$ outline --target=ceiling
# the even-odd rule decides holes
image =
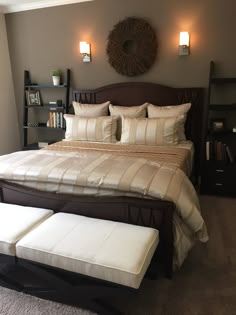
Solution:
[[[61,5],[83,2],[88,1],[94,1],[92,0],[0,0],[0,12],[6,13],[23,11],[36,9]]]

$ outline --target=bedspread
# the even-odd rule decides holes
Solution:
[[[196,239],[203,241],[207,241],[208,237],[204,221],[201,215],[198,197],[192,184],[184,172],[173,161],[169,163],[166,157],[161,159],[142,157],[134,152],[129,155],[126,148],[122,154],[120,149],[119,154],[114,154],[113,150],[105,150],[92,149],[77,150],[70,148],[64,148],[71,145],[68,143],[59,149],[59,144],[53,146],[49,146],[47,150],[29,151],[23,151],[17,152],[0,157],[0,178],[9,181],[30,187],[45,191],[53,191],[59,193],[81,194],[94,195],[119,195],[134,196],[143,198],[162,199],[173,201],[177,208],[174,216],[175,236],[175,264],[180,266],[185,258],[189,249],[190,249]],[[149,154],[154,155],[150,151]]]

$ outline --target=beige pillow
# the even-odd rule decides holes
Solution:
[[[161,106],[154,105],[152,104],[148,104],[147,110],[148,112],[148,116],[149,118],[166,117],[175,117],[181,115],[185,115],[185,118],[182,125],[179,130],[179,137],[180,141],[185,140],[186,140],[185,132],[185,128],[184,127],[187,115],[187,113],[190,109],[191,107],[191,103],[186,103],[184,104],[179,105]]]
[[[147,112],[146,111],[147,106],[148,104],[146,102],[145,104],[138,106],[122,106],[114,105],[110,104],[109,107],[110,115],[119,117],[117,121],[117,138],[119,141],[121,137],[122,121],[121,117],[123,116],[133,118],[146,117]]]
[[[115,117],[108,116],[100,117],[81,117],[73,115],[67,114],[63,114],[66,121],[66,126],[65,139],[68,140],[92,141],[99,142],[117,142],[116,138],[117,120]]]
[[[72,104],[73,104],[74,112],[76,116],[85,117],[90,117],[107,116],[108,114],[108,108],[110,103],[109,101],[104,103],[98,104],[84,104],[77,102],[73,101]]]
[[[164,145],[177,144],[179,140],[178,135],[179,127],[182,123],[184,119],[184,115],[176,117],[162,118],[132,118],[122,117],[122,125],[121,144],[129,144],[152,145]]]

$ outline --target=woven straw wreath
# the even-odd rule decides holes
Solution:
[[[108,39],[107,52],[110,64],[118,73],[129,76],[134,76],[142,74],[149,70],[149,69],[153,64],[155,60],[157,52],[157,40],[155,32],[149,23],[143,19],[134,17],[129,17],[116,24],[113,29],[109,34]]]

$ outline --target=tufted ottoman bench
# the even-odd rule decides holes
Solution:
[[[10,204],[0,203],[0,254],[15,256],[15,248],[16,242],[20,239],[30,231],[53,214],[53,211],[39,208],[27,207],[16,205]]]
[[[14,289],[18,290],[44,298],[75,305],[95,311],[99,314],[110,315],[124,314],[105,302],[108,298],[136,292],[139,287],[148,268],[159,242],[159,232],[155,229],[110,221],[85,217],[80,215],[65,213],[58,213],[54,214],[51,210],[0,203],[0,283]]]
[[[16,245],[16,253],[17,257],[81,274],[135,288],[139,287],[145,273],[158,244],[158,231],[151,228],[137,226],[116,222],[90,218],[78,215],[62,213],[57,213],[45,221],[36,228],[21,239]]]
[[[6,270],[10,268],[15,264],[16,246],[17,241],[22,238],[26,234],[53,214],[53,211],[44,209],[30,207],[26,207],[10,204],[0,203],[0,280],[7,282],[9,287],[16,288],[18,287],[14,280],[8,277]]]
[[[114,288],[121,292],[121,288],[138,289],[150,263],[159,241],[159,232],[155,229],[98,219],[90,218],[78,215],[63,213],[56,213],[22,238],[16,245],[16,255],[21,263],[48,281],[53,280],[52,283],[56,280],[55,285],[57,293],[70,299],[73,295],[78,301],[80,306],[92,309],[98,311],[102,314],[120,314],[113,310],[109,312],[102,307],[102,312],[98,306],[99,297],[113,295]],[[72,273],[71,277],[73,285],[65,284],[65,277],[62,276],[63,281],[60,285],[59,278],[55,279],[55,272],[49,272],[42,267],[51,266],[53,271],[64,270]],[[87,282],[83,282],[75,285],[75,279],[78,274],[84,276],[89,280],[94,279],[101,281],[91,283],[92,293],[87,290],[89,286]]]

